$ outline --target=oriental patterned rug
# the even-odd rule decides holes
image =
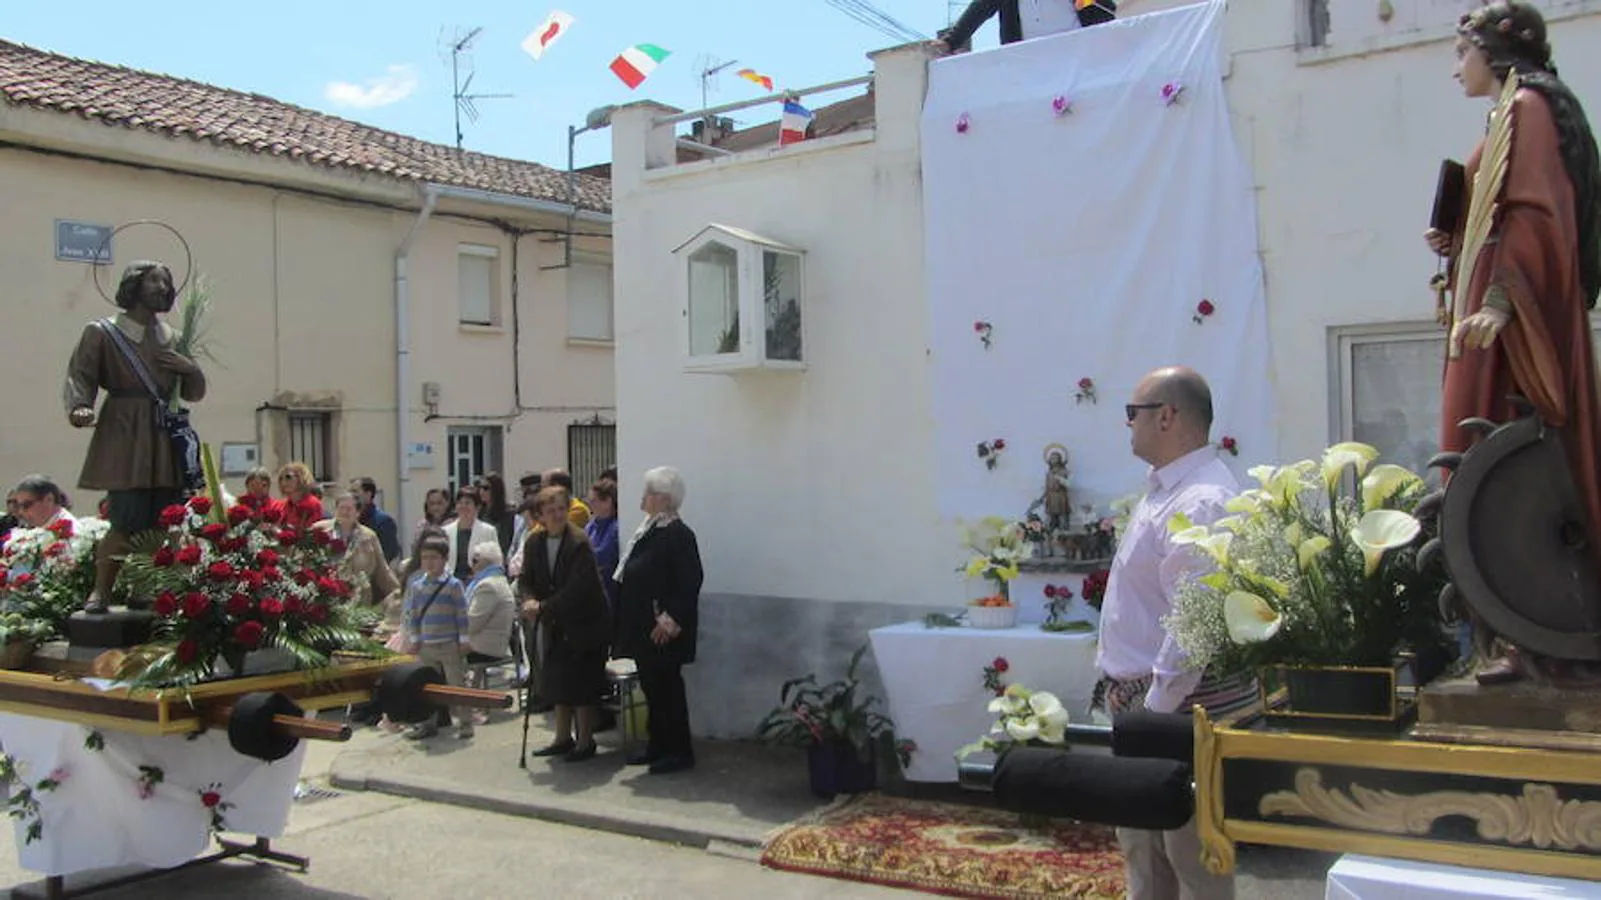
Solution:
[[[1077,898],[1081,900],[1112,900],[1125,897],[1124,861],[1112,828],[1054,820],[1035,829],[1021,826],[1018,814],[952,804],[864,794],[846,800],[778,831],[767,840],[760,862],[772,868],[961,897],[982,898]]]

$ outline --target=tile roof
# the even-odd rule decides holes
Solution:
[[[50,53],[0,39],[0,94],[10,104],[73,114],[108,125],[140,130],[299,161],[327,168],[495,192],[560,203],[567,202],[567,173],[539,164],[455,149],[284,103],[268,97],[226,89],[194,81]],[[610,212],[610,183],[582,173],[576,180],[577,206],[597,212]]]

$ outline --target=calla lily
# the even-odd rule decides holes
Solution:
[[[1021,713],[1024,703],[1019,699],[1002,695],[991,700],[987,708],[990,713],[1010,715]]]
[[[1229,560],[1228,551],[1234,535],[1226,531],[1212,534],[1195,543],[1197,547],[1208,554],[1219,566],[1226,566]]]
[[[1363,509],[1368,510],[1376,510],[1402,489],[1417,483],[1421,480],[1415,473],[1403,467],[1392,464],[1382,464],[1373,468],[1362,480],[1361,485]]]
[[[1212,524],[1213,528],[1229,531],[1237,534],[1244,529],[1247,523],[1247,518],[1243,515],[1229,515],[1221,518]]]
[[[1250,516],[1258,513],[1269,498],[1264,491],[1257,489],[1252,489],[1243,492],[1227,501],[1224,505],[1224,510],[1230,513]],[[1272,467],[1257,467],[1270,469]]]
[[[1307,570],[1319,555],[1326,551],[1331,545],[1330,539],[1321,535],[1317,535],[1300,542],[1297,549],[1299,566],[1302,571]]]
[[[1022,720],[1011,720],[1006,723],[1007,734],[1014,740],[1020,742],[1026,742],[1038,738],[1041,730],[1037,719],[1032,717]]]
[[[976,577],[981,574],[988,564],[988,561],[982,557],[973,557],[966,567],[965,571],[966,577]]]
[[[1058,727],[1066,725],[1069,720],[1069,714],[1057,697],[1047,692],[1037,692],[1030,697],[1028,703],[1034,714],[1044,722]]]
[[[1020,573],[1020,567],[1014,562],[1002,567],[998,567],[994,570],[997,577],[1003,581],[1008,582],[1017,578]]]
[[[1411,543],[1422,528],[1415,518],[1404,512],[1396,510],[1380,509],[1365,513],[1351,532],[1351,537],[1363,550],[1365,561],[1365,575],[1372,575],[1377,568],[1385,552]]]
[[[1053,723],[1040,721],[1040,740],[1053,745],[1061,745],[1066,743],[1065,736],[1065,725],[1058,725]]]
[[[1358,479],[1362,478],[1368,467],[1379,455],[1378,450],[1370,445],[1357,442],[1343,442],[1330,447],[1325,451],[1321,467],[1324,485],[1331,490],[1338,481],[1347,467],[1354,467]]]
[[[1185,513],[1179,512],[1171,516],[1168,521],[1167,526],[1169,533],[1176,534],[1190,529],[1196,527]]]
[[[1300,464],[1276,468],[1266,482],[1264,489],[1274,503],[1282,507],[1287,507],[1296,501],[1305,487],[1303,480],[1304,472]]]
[[[1231,640],[1238,644],[1246,644],[1264,641],[1274,636],[1282,626],[1283,619],[1264,598],[1247,592],[1236,591],[1229,594],[1224,600],[1224,619]]]
[[[1284,535],[1285,541],[1292,546],[1298,546],[1302,540],[1302,530],[1300,522],[1292,522],[1288,527],[1285,528]]]
[[[1200,543],[1209,537],[1212,532],[1205,526],[1191,526],[1172,534],[1170,540],[1175,545],[1182,546]]]
[[[1261,464],[1248,469],[1247,474],[1257,479],[1262,486],[1266,488],[1271,480],[1273,475],[1277,470],[1274,466],[1266,464]]]

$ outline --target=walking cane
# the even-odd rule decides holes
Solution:
[[[536,663],[537,647],[537,618],[532,620],[525,619],[525,629],[531,628],[533,637],[531,641],[525,637],[523,644],[524,651],[528,658],[528,671],[524,680],[522,737],[518,763],[519,768],[527,769],[526,760],[528,752],[528,741],[530,725],[532,700],[532,686],[534,682],[534,667]]]

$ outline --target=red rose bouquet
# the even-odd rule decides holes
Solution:
[[[1109,581],[1110,571],[1103,569],[1094,572],[1086,576],[1081,587],[1081,593],[1085,601],[1097,611],[1101,609],[1105,594]]]
[[[0,553],[0,611],[8,617],[0,626],[0,644],[12,639],[29,639],[36,643],[61,635],[68,618],[83,605],[94,584],[94,562],[98,543],[108,530],[108,523],[101,519],[63,520],[43,528],[17,528],[10,532]]]
[[[246,654],[257,650],[279,650],[288,669],[326,668],[336,650],[385,653],[381,646],[363,637],[356,614],[348,603],[353,587],[339,576],[338,563],[346,548],[326,531],[289,527],[280,509],[254,510],[238,504],[224,510],[204,494],[161,511],[158,531],[147,537],[125,563],[123,575],[137,596],[149,599],[157,618],[155,641],[130,657],[129,681],[142,688],[183,686],[218,677],[219,658],[235,674],[243,673]]]

